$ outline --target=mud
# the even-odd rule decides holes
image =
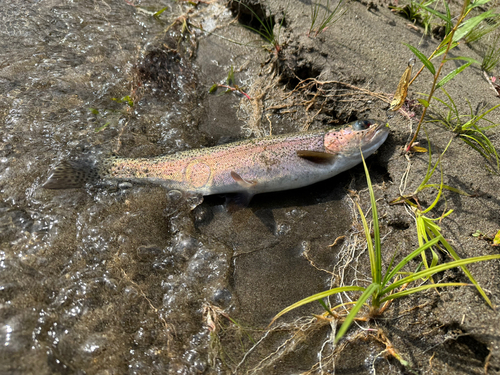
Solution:
[[[360,118],[387,118],[388,103],[412,54],[402,42],[416,46],[428,56],[439,43],[439,29],[431,36],[423,36],[423,28],[390,11],[386,2],[351,2],[341,19],[318,36],[310,35],[310,1],[247,1],[254,13],[240,3],[151,1],[31,2],[10,0],[2,4],[0,74],[0,374],[284,374],[307,373],[367,374],[376,373],[500,374],[500,314],[487,306],[473,287],[443,288],[396,300],[381,317],[354,325],[336,347],[331,340],[338,328],[335,322],[311,316],[324,312],[320,304],[305,306],[284,316],[268,332],[268,325],[276,313],[298,300],[340,283],[367,285],[370,267],[354,202],[358,200],[366,213],[370,207],[364,172],[359,166],[332,179],[305,188],[255,196],[248,208],[228,211],[224,197],[198,197],[147,185],[96,186],[52,192],[41,188],[52,167],[69,158],[114,154],[130,157],[152,156],[258,136],[331,126]],[[401,206],[388,204],[400,195],[412,193],[424,178],[428,160],[427,154],[414,154],[408,160],[402,150],[415,127],[421,108],[414,104],[419,92],[429,92],[432,76],[424,71],[410,88],[411,106],[391,119],[391,136],[378,153],[367,160],[377,196],[383,238],[384,264],[389,264],[396,250],[398,260],[418,246],[414,218]],[[471,236],[478,230],[490,236],[500,230],[499,176],[482,156],[455,138],[442,160],[444,183],[475,195],[470,197],[448,192],[432,212],[435,218],[450,208],[455,211],[440,222],[444,235],[462,257],[499,253],[487,240]],[[478,67],[473,65],[445,86],[463,113],[484,104],[489,108],[499,102]],[[469,269],[497,307],[500,293],[499,261],[471,265]],[[436,124],[425,124],[430,141],[421,132],[419,145],[432,148],[434,163],[453,134]],[[254,14],[273,22],[278,48],[244,26],[259,27]],[[207,93],[214,83],[225,84],[230,70],[234,71],[234,84],[251,98],[219,88],[216,94]],[[434,277],[436,282],[468,282],[461,270],[449,270]],[[462,44],[450,53],[480,59],[481,47]],[[431,204],[436,193],[430,189],[418,195],[422,207]],[[330,300],[333,305],[355,296],[342,295]],[[491,130],[492,142],[499,148],[498,130]],[[387,349],[392,348],[407,364],[400,363]],[[496,110],[488,116],[496,124],[500,119]],[[410,165],[405,189],[400,181]],[[454,60],[445,73],[462,63]]]

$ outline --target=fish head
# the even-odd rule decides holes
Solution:
[[[360,148],[365,157],[376,151],[385,141],[389,133],[388,125],[376,120],[358,120],[347,124],[340,128],[336,128],[329,131],[325,134],[324,139],[325,152],[329,153],[338,154],[347,157],[360,154]]]

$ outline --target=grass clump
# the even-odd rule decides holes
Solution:
[[[321,2],[317,3],[311,3],[311,23],[310,28],[308,34],[309,36],[313,35],[315,37],[324,31],[330,26],[337,22],[340,18],[347,10],[342,8],[345,4],[347,0],[339,0],[336,6],[332,10],[330,7],[330,2],[331,1],[327,0],[325,5]]]
[[[491,72],[498,64],[500,60],[500,48],[499,44],[500,38],[500,33],[497,33],[490,41],[487,45],[487,49],[482,61],[481,65],[481,69],[487,72]]]
[[[469,108],[469,114],[461,115],[454,101],[447,91],[442,88],[442,92],[446,95],[447,100],[443,100],[434,96],[437,101],[444,105],[447,109],[446,113],[441,113],[436,116],[432,116],[432,119],[428,122],[435,122],[441,124],[453,132],[463,141],[483,156],[487,160],[494,160],[496,165],[497,170],[500,170],[500,159],[497,151],[486,132],[500,125],[500,123],[496,123],[484,117],[499,107],[500,103],[488,109],[481,111],[474,111],[469,101],[467,101]]]
[[[419,6],[415,3],[414,2],[410,2],[410,3],[403,6],[389,6],[389,8],[395,12],[399,13],[402,16],[407,19],[411,22],[417,22],[417,23],[421,22],[422,17]]]
[[[389,8],[398,13],[403,17],[407,19],[412,23],[421,25],[424,29],[424,35],[428,35],[431,29],[432,13],[428,11],[420,6],[425,4],[423,0],[422,3],[417,3],[412,1],[407,4],[403,6],[389,6]],[[426,2],[427,7],[435,1]]]
[[[429,160],[426,174],[423,180],[412,195],[402,196],[391,202],[391,204],[404,203],[410,208],[414,215],[416,223],[417,235],[419,246],[422,246],[432,240],[442,235],[440,226],[437,224],[454,211],[451,209],[442,213],[438,218],[431,218],[426,215],[436,207],[442,195],[444,189],[460,194],[469,196],[469,194],[452,187],[444,184],[443,179],[443,171],[441,167],[441,161],[443,156],[449,147],[453,139],[452,137],[448,143],[443,152],[439,157],[436,163],[432,167],[432,152],[429,144]],[[418,193],[429,188],[433,188],[437,190],[437,196],[428,208],[422,208],[417,197]],[[446,239],[442,238],[435,247],[451,256],[456,261],[460,260],[459,256]],[[464,264],[460,267],[488,304],[492,307],[491,302]],[[438,256],[434,249],[430,248],[432,259],[431,265],[429,266],[425,252],[421,253],[423,265],[428,269],[436,266],[438,261]],[[433,184],[429,183],[438,166],[441,168],[440,184]],[[432,277],[428,277],[430,281],[433,282]]]
[[[258,26],[255,27],[248,25],[243,24],[243,26],[259,35],[268,42],[270,47],[278,54],[281,50],[281,44],[279,39],[280,37],[282,27],[285,21],[285,17],[284,14],[279,24],[277,32],[274,31],[275,25],[275,21],[273,16],[268,17],[264,16],[260,17],[252,8],[240,1],[237,1],[237,3],[241,4],[249,11],[252,16],[257,22]]]
[[[385,272],[382,263],[382,250],[379,223],[375,197],[368,170],[363,157],[363,161],[370,197],[372,214],[373,238],[366,218],[360,206],[358,207],[366,238],[371,270],[371,283],[367,286],[346,286],[334,288],[305,298],[279,312],[273,319],[271,324],[284,314],[300,306],[317,301],[321,303],[326,309],[328,314],[337,318],[343,319],[343,323],[336,335],[335,344],[343,337],[354,320],[367,320],[367,317],[358,317],[360,311],[364,308],[368,310],[368,318],[380,315],[388,308],[390,301],[429,289],[444,287],[470,285],[463,283],[444,283],[438,284],[426,281],[433,276],[448,269],[460,267],[466,271],[465,265],[495,259],[500,259],[500,255],[491,255],[460,259],[456,253],[442,235],[439,229],[431,219],[426,220],[423,215],[435,206],[436,201],[426,210],[421,211],[420,220],[424,225],[420,230],[422,236],[422,244],[398,263],[394,264],[395,254]],[[416,256],[423,256],[425,251],[435,247],[445,248],[455,260],[448,263],[438,264],[437,259],[433,261],[422,270],[410,271],[402,271]],[[323,299],[336,294],[354,291],[362,293],[355,301],[340,304],[330,309],[326,306]],[[466,274],[488,304],[492,306],[490,301],[482,289],[467,270]],[[340,308],[345,308],[351,305],[349,313],[345,316],[341,316],[334,311]],[[417,282],[422,285],[411,286]],[[442,191],[443,183],[440,189]]]

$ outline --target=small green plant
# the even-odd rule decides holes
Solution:
[[[416,22],[416,23],[420,23],[422,19],[422,17],[419,6],[415,3],[413,2],[409,2],[411,3],[404,5],[406,6],[389,6],[389,8],[395,12],[399,13],[399,14],[413,23]]]
[[[419,99],[419,101],[424,107],[414,135],[406,148],[407,152],[412,149],[413,144],[416,140],[435,91],[453,78],[469,66],[476,60],[465,57],[456,57],[455,60],[464,60],[468,62],[449,73],[441,79],[439,79],[444,64],[448,61],[447,57],[449,51],[457,46],[460,40],[469,34],[481,21],[496,16],[493,12],[489,10],[471,18],[466,19],[472,10],[489,2],[491,0],[478,0],[473,3],[469,0],[464,0],[461,12],[454,24],[447,2],[443,0],[446,10],[446,15],[424,4],[414,3],[419,7],[436,16],[445,22],[445,37],[432,54],[428,58],[416,48],[408,44],[405,45],[416,55],[423,65],[408,84],[409,86],[418,77],[424,68],[427,68],[433,76],[433,80],[430,91],[427,95],[427,99]],[[437,70],[431,60],[442,55],[441,61]]]
[[[371,283],[367,286],[347,286],[335,288],[310,296],[284,309],[273,318],[271,324],[284,314],[298,307],[318,300],[326,309],[329,314],[338,317],[333,311],[339,308],[353,305],[336,335],[335,342],[339,341],[344,335],[354,320],[358,319],[358,314],[363,307],[367,307],[369,311],[368,317],[374,317],[384,312],[390,301],[432,288],[469,285],[462,283],[435,283],[425,284],[408,288],[409,284],[419,281],[426,280],[436,274],[451,268],[460,267],[477,262],[495,259],[500,259],[500,255],[493,255],[474,257],[460,260],[453,250],[450,254],[456,259],[448,263],[440,264],[433,261],[429,267],[423,270],[401,272],[403,268],[413,259],[434,246],[444,246],[448,251],[451,247],[444,238],[432,225],[427,226],[432,234],[432,238],[428,238],[422,245],[408,255],[396,265],[393,264],[395,255],[384,273],[382,263],[382,252],[378,216],[375,197],[366,163],[363,157],[363,162],[370,196],[373,224],[373,241],[370,229],[365,216],[360,206],[358,208],[363,225],[366,239],[371,268]],[[355,301],[340,304],[330,309],[322,300],[332,295],[351,291],[362,292],[361,296]],[[488,304],[492,306],[490,301],[483,291],[467,271],[467,274]],[[371,304],[366,303],[371,297]]]
[[[410,2],[410,3],[404,6],[389,6],[389,8],[398,13],[402,16],[407,19],[414,24],[418,24],[424,27],[424,35],[429,35],[431,27],[432,14],[420,8],[418,4],[414,2]]]
[[[436,97],[434,99],[446,106],[447,110],[446,114],[439,114],[436,116],[432,116],[430,122],[436,122],[441,124],[452,131],[462,140],[482,155],[485,159],[489,160],[494,159],[496,163],[497,170],[500,170],[500,159],[497,151],[487,134],[488,131],[500,125],[500,123],[496,123],[484,117],[494,110],[500,107],[500,103],[479,113],[475,113],[469,101],[467,101],[469,106],[469,114],[464,115],[460,115],[457,107],[454,101],[447,91],[442,88],[442,92],[447,96],[448,100],[446,101]],[[486,122],[486,126],[478,126],[482,122]]]
[[[121,98],[112,98],[110,99],[118,103],[126,103],[129,107],[133,107],[134,103],[130,96],[128,95]]]
[[[482,61],[481,65],[481,69],[487,72],[491,72],[497,65],[500,60],[500,48],[499,44],[500,38],[500,33],[496,33],[498,34],[492,37],[490,41],[487,45],[487,49]]]
[[[89,112],[93,114],[98,122],[102,124],[104,121],[104,124],[94,129],[95,133],[105,130],[108,126],[117,124],[121,115],[126,113],[132,106],[133,108],[134,103],[131,97],[129,95],[119,98],[112,97],[111,100],[117,103],[126,103],[125,108],[121,110],[111,109],[105,109],[100,111],[95,108],[88,108]]]
[[[231,66],[226,79],[226,84],[219,84],[215,83],[210,87],[209,92],[210,94],[214,94],[217,92],[218,88],[224,88],[226,89],[223,94],[231,92],[237,92],[244,96],[249,100],[251,100],[251,98],[247,93],[243,91],[243,88],[238,86],[235,82],[233,66]]]
[[[258,22],[260,26],[257,28],[247,25],[243,25],[248,29],[255,32],[265,39],[275,51],[278,54],[281,50],[281,45],[279,39],[280,33],[285,20],[285,16],[282,17],[277,33],[274,32],[274,16],[260,18],[255,11],[247,5],[240,1],[237,2],[242,5],[250,11],[253,16]]]
[[[159,18],[162,13],[168,9],[168,7],[165,7],[161,9],[153,14],[153,17],[158,18]]]
[[[96,118],[101,123],[105,121],[107,115],[108,115],[113,112],[109,110],[105,110],[101,113],[98,109],[92,108],[88,108],[89,112],[91,112]],[[100,132],[106,129],[111,123],[107,121],[102,125],[101,125],[94,129],[96,133]]]
[[[427,1],[423,0],[419,3],[411,1],[404,6],[389,6],[389,8],[398,13],[402,16],[407,19],[411,22],[421,25],[424,29],[423,35],[429,35],[431,30],[432,23],[434,19],[433,16],[436,9],[440,2],[435,0]],[[448,6],[445,2],[446,11],[449,18],[450,16],[450,12]],[[448,33],[450,29],[448,24],[445,24],[445,33]],[[435,4],[434,8],[429,8],[434,2]]]
[[[311,3],[311,23],[308,35],[310,36],[312,35],[316,36],[326,30],[330,26],[337,22],[340,18],[347,10],[342,8],[345,4],[347,0],[339,0],[336,6],[330,11],[330,2],[331,1],[327,0],[325,6],[321,3]]]
[[[419,247],[441,235],[441,229],[436,222],[440,222],[454,211],[451,209],[443,213],[437,218],[431,218],[425,215],[435,208],[441,197],[444,189],[460,194],[469,196],[469,194],[452,187],[444,184],[443,179],[443,171],[441,167],[441,161],[443,156],[449,147],[453,139],[452,137],[435,164],[432,167],[432,155],[430,142],[428,151],[429,155],[429,160],[426,174],[423,180],[412,195],[408,196],[403,196],[391,202],[391,204],[404,202],[413,212],[416,221],[417,235]],[[437,189],[438,193],[432,204],[426,209],[422,208],[417,197],[418,193],[429,188]],[[455,260],[460,260],[459,256],[449,243],[444,238],[435,246],[444,252],[446,252]],[[488,298],[465,265],[460,267],[491,307],[491,304]],[[432,262],[430,267],[429,267],[425,253],[422,253],[422,260],[426,269],[433,267],[438,263],[438,256],[434,249],[430,248],[432,256]],[[441,179],[440,184],[432,184],[428,182],[432,177],[438,166],[441,168]],[[433,282],[432,277],[428,278]]]

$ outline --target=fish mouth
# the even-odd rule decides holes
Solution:
[[[360,142],[361,150],[365,156],[372,154],[375,151],[384,143],[388,136],[390,130],[388,124],[382,123],[381,122],[371,126],[366,132]]]

